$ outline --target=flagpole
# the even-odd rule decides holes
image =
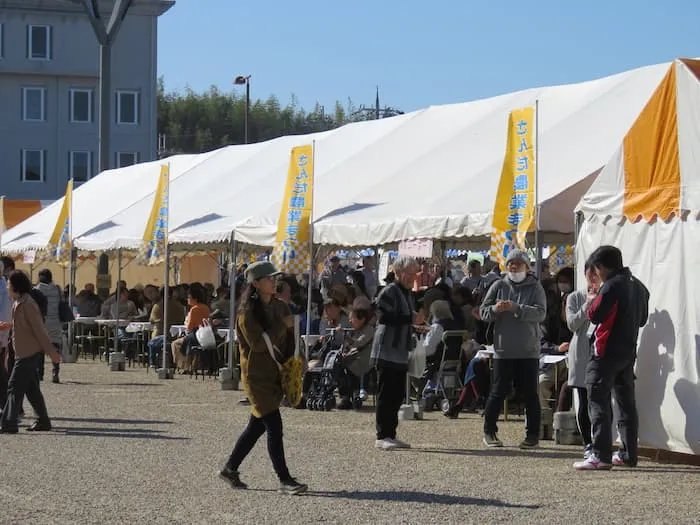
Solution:
[[[313,249],[314,229],[314,208],[315,200],[316,178],[316,140],[312,141],[312,165],[313,169],[312,176],[312,189],[311,208],[309,222],[309,252],[310,262],[307,295],[307,315],[305,331],[307,341],[310,334],[311,326],[311,311],[312,301],[313,279],[314,257]],[[308,343],[306,346],[306,356],[308,360]]]
[[[535,105],[535,193],[535,241],[536,263],[536,275],[538,279],[541,279],[542,267],[542,251],[540,235],[540,214],[539,191],[539,165],[540,161],[539,156],[539,100],[536,98]]]
[[[71,190],[70,195],[69,222],[70,261],[69,264],[69,286],[68,301],[69,307],[72,313],[74,306],[75,287],[76,275],[76,265],[77,251],[74,246],[73,229],[73,192],[74,178],[71,176],[70,183]],[[73,342],[73,324],[68,322],[68,347],[72,350]]]
[[[170,261],[169,238],[170,195],[169,193],[170,171],[170,163],[168,163],[167,178],[167,182],[166,186],[167,192],[167,212],[165,228],[164,251],[164,270],[165,274],[164,279],[163,320],[163,335],[162,358],[162,364],[163,372],[159,377],[166,379],[170,377],[167,371],[167,358],[166,353],[169,348],[168,344],[169,330],[168,322],[169,284],[169,267]]]
[[[234,341],[236,326],[236,305],[235,301],[236,291],[236,283],[237,259],[238,255],[237,250],[237,242],[234,228],[231,235],[231,265],[229,273],[229,279],[230,303],[229,308],[230,312],[229,327],[228,364],[229,369],[233,374],[235,341]]]

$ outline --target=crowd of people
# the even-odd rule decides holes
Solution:
[[[237,270],[235,308],[242,381],[252,415],[221,474],[234,487],[243,488],[238,468],[261,434],[268,433],[268,449],[283,492],[297,494],[307,488],[290,476],[285,463],[282,436],[280,371],[275,360],[284,361],[294,349],[294,315],[301,331],[317,335],[304,383],[305,395],[312,396],[313,372],[325,368],[328,349],[337,350],[333,370],[340,399],[337,409],[357,408],[370,390],[376,395],[376,447],[383,450],[411,447],[397,438],[398,411],[405,398],[409,360],[416,345],[423,345],[427,357],[424,377],[409,381],[414,397],[427,404],[428,393],[436,394],[437,366],[447,354],[459,361],[463,387],[444,414],[456,419],[462,410],[482,411],[486,447],[502,447],[496,423],[506,398],[524,404],[526,420],[522,449],[539,446],[542,407],[565,412],[576,397],[577,419],[584,446],[584,460],[575,464],[575,469],[607,469],[614,465],[636,465],[637,416],[635,407],[633,370],[638,329],[646,323],[648,291],[624,266],[618,249],[606,245],[595,251],[585,265],[586,283],[574,291],[574,269],[565,267],[552,276],[543,260],[540,279],[526,251],[510,250],[503,271],[492,261],[469,260],[465,272],[406,257],[395,259],[381,286],[372,257],[365,257],[356,268],[344,267],[337,256],[331,256],[308,297],[308,276],[280,275],[268,261],[244,265]],[[48,430],[51,426],[40,388],[46,354],[53,361],[52,380],[60,383],[60,352],[64,332],[58,308],[73,292],[54,285],[50,271],[41,270],[36,287],[4,257],[0,285],[0,402],[2,408],[1,432],[15,432],[25,394],[38,415],[32,430]],[[228,327],[232,306],[229,287],[195,283],[170,287],[167,299],[168,324],[164,327],[165,291],[152,285],[128,287],[122,280],[114,293],[103,300],[90,283],[71,300],[79,316],[153,323],[149,346],[149,365],[159,364],[166,333],[172,325],[185,324],[185,334],[173,340],[166,356],[181,371],[188,372],[197,329],[212,324]],[[612,455],[611,398],[614,394],[622,447]],[[446,331],[467,331],[470,336],[451,343],[442,337]],[[545,359],[551,354],[567,355],[566,359]],[[492,347],[490,358],[478,351]]]

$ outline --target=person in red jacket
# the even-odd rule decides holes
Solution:
[[[637,463],[638,418],[635,401],[634,380],[634,365],[636,358],[639,329],[646,324],[648,316],[649,291],[624,265],[620,250],[612,246],[600,246],[591,256],[589,261],[603,284],[597,294],[590,297],[590,305],[587,312],[588,318],[595,327],[592,346],[594,351],[586,368],[585,380],[588,393],[589,413],[592,426],[592,452],[586,460],[573,464],[576,470],[609,470],[613,465],[634,467]],[[613,456],[612,443],[611,392],[614,397],[621,444],[619,451]]]

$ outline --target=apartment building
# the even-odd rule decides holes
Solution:
[[[77,186],[98,172],[99,46],[88,18],[77,0],[0,0],[0,194],[10,199],[55,199],[63,194],[67,182],[72,176]],[[156,158],[157,145],[157,18],[173,5],[174,1],[154,0],[133,1],[112,48],[110,167],[120,167]],[[104,19],[108,21],[113,0],[100,0],[99,7]]]

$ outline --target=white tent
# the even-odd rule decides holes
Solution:
[[[234,228],[240,241],[267,247],[273,244],[291,147],[316,140],[315,243],[351,246],[379,245],[409,238],[457,239],[484,238],[490,233],[492,211],[505,150],[507,117],[511,110],[540,102],[539,170],[542,231],[567,234],[574,232],[571,211],[622,138],[669,66],[663,63],[580,84],[533,89],[467,103],[434,107],[389,119],[352,124],[326,133],[288,137],[252,145],[227,147],[201,156],[172,158],[171,217],[171,242],[179,244],[217,243],[228,240]],[[106,172],[74,191],[74,206],[76,246],[87,251],[138,246],[153,197],[159,162]],[[2,248],[15,252],[44,247],[58,214],[60,201],[6,234]]]
[[[681,453],[700,454],[700,281],[696,274],[700,264],[700,119],[700,60],[678,60],[665,67],[664,75],[646,106],[620,144],[615,154],[586,194],[577,208],[582,216],[577,252],[579,266],[598,245],[609,244],[619,247],[632,272],[646,284],[651,293],[649,322],[640,333],[636,371],[636,387],[640,424],[640,442],[645,445]]]

